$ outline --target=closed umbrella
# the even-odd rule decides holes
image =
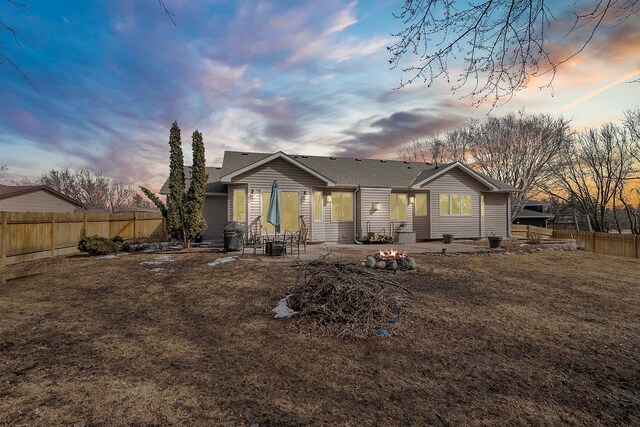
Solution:
[[[268,222],[275,226],[276,232],[280,232],[281,218],[282,217],[281,208],[280,197],[277,180],[274,180],[272,186],[267,217]]]

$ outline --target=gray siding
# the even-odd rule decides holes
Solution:
[[[430,233],[432,239],[440,239],[444,233],[453,233],[456,238],[472,238],[480,236],[480,193],[488,190],[486,186],[458,168],[453,168],[445,174],[424,185],[423,188],[430,191],[429,210],[431,221]],[[441,193],[459,193],[471,195],[471,216],[440,216],[439,203],[439,198]]]
[[[416,234],[416,240],[427,240],[431,238],[430,231],[430,225],[429,216],[432,214],[431,209],[428,191],[427,194],[427,216],[415,216],[415,203],[412,207],[413,217],[412,227]],[[411,194],[415,197],[416,193]]]
[[[485,209],[484,228],[483,232],[484,236],[489,236],[493,234],[500,236],[509,236],[509,224],[510,224],[508,211],[509,201],[509,195],[505,193],[484,193]]]
[[[313,241],[324,240],[323,236],[314,236],[314,230],[323,235],[321,227],[314,227],[311,214],[312,210],[313,186],[324,186],[324,182],[311,175],[283,159],[276,159],[242,174],[232,180],[234,184],[246,184],[248,188],[248,213],[247,220],[249,227],[254,228],[258,226],[260,216],[267,214],[262,212],[262,192],[271,190],[273,181],[278,180],[279,191],[298,191],[299,215],[303,216],[306,223],[311,231],[309,239]],[[232,186],[229,190],[230,197],[229,208],[230,214],[233,205],[232,196]],[[306,190],[308,197],[303,197]]]
[[[331,204],[323,202],[324,206],[323,214],[324,216],[324,241],[329,242],[338,242],[340,243],[353,242],[355,225],[354,221],[344,221],[332,222],[331,217]],[[326,200],[326,196],[330,195],[333,192],[352,192],[352,189],[343,189],[335,188],[337,189],[324,190],[324,196],[323,200]],[[354,207],[354,218],[355,220],[356,211]]]
[[[43,190],[39,190],[33,192],[17,195],[0,200],[0,211],[29,212],[55,212],[72,213],[79,207],[68,201]]]
[[[369,222],[369,227],[370,231],[376,234],[385,234],[389,235],[390,201],[390,196],[391,192],[390,188],[361,188],[358,193],[359,204],[361,204],[358,224],[358,236],[361,238],[366,238],[367,230],[367,222]],[[381,208],[374,212],[372,209],[372,203],[379,203]]]
[[[208,196],[205,198],[204,211],[204,217],[207,224],[207,228],[203,234],[203,240],[221,241],[223,238],[224,227],[227,221],[227,196]]]

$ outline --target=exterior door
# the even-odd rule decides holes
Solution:
[[[280,192],[281,200],[281,206],[282,212],[280,232],[288,231],[289,232],[298,231],[299,227],[299,196],[298,192],[282,191]],[[267,216],[271,192],[262,192],[262,223],[263,231],[272,234],[275,232],[275,227],[267,222]]]

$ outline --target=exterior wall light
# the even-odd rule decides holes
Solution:
[[[409,199],[409,204],[414,204],[415,202],[415,198],[414,196],[410,196]]]
[[[309,195],[307,191],[305,190],[302,195],[302,200],[304,201],[308,201],[309,199]]]
[[[378,211],[380,208],[380,203],[375,202],[373,203],[372,204],[372,211]]]
[[[331,195],[327,195],[326,198],[326,203],[331,203],[332,199]]]

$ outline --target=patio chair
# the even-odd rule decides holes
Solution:
[[[264,255],[264,245],[261,234],[261,228],[259,224],[256,224],[255,228],[249,230],[248,236],[242,235],[242,255],[244,256],[245,252],[245,248],[249,247],[253,248],[253,255],[257,255],[257,248],[261,246]]]
[[[300,254],[300,246],[303,246],[304,253],[307,254],[307,247],[308,229],[304,220],[303,216],[300,216],[301,227],[299,231],[291,233],[289,240],[290,245],[291,249],[291,253],[293,254],[293,248],[296,247],[298,257]]]

